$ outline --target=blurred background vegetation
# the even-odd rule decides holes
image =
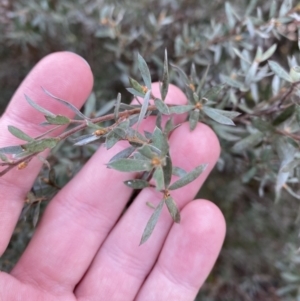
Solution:
[[[200,0],[143,0],[135,1],[67,0],[63,1],[51,0],[1,0],[0,5],[0,116],[19,84],[34,65],[47,54],[64,50],[73,51],[84,57],[91,66],[95,79],[94,92],[85,111],[95,112],[121,92],[123,100],[130,101],[131,97],[126,91],[129,76],[140,79],[135,60],[138,51],[146,59],[150,67],[154,81],[161,79],[164,49],[168,50],[169,61],[176,64],[189,73],[193,63],[197,76],[204,73],[208,64],[211,68],[206,84],[213,85],[220,82],[219,74],[223,74],[235,79],[245,79],[246,88],[228,89],[223,96],[231,101],[231,106],[244,114],[256,111],[261,102],[268,108],[268,104],[264,100],[279,92],[285,83],[271,76],[262,64],[259,84],[248,78],[245,69],[249,69],[259,46],[266,51],[276,42],[278,48],[271,58],[287,69],[299,60],[298,35],[300,24],[300,5],[289,1],[253,0],[230,1],[227,5],[223,0],[204,1]],[[223,151],[217,166],[198,196],[214,201],[221,209],[227,221],[227,234],[224,247],[213,271],[198,296],[197,300],[217,301],[284,300],[300,300],[299,245],[299,205],[297,199],[283,190],[279,201],[275,202],[274,183],[277,174],[272,168],[280,165],[272,143],[268,141],[258,143],[241,152],[230,152],[231,147],[238,140],[236,135],[245,137],[248,132],[253,133],[252,119],[238,119],[235,132],[224,131],[210,122],[219,136]],[[92,146],[83,150],[74,149],[70,144],[66,143],[55,150],[49,161],[55,166],[56,175],[51,175],[62,187],[91,155],[96,150]],[[30,218],[19,223],[7,251],[0,260],[0,270],[10,270],[29,241],[34,229]],[[49,199],[53,191],[37,182],[37,198],[47,194]],[[272,125],[281,112],[275,112],[274,116],[260,119]],[[294,189],[298,189],[299,170],[292,174]],[[176,74],[171,73],[172,82],[185,88]],[[295,139],[292,144],[295,149],[293,155],[298,158],[299,141]],[[278,124],[294,121],[293,111]],[[33,216],[37,215],[40,208],[33,205]],[[48,175],[46,170],[41,172],[39,180]],[[251,63],[243,66],[241,56]],[[265,150],[268,158],[264,162],[263,155]],[[234,49],[238,49],[242,55],[238,56]],[[41,202],[42,211],[47,202]]]

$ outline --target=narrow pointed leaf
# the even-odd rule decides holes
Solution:
[[[0,160],[3,162],[8,162],[8,159],[4,153],[0,152]]]
[[[143,57],[139,54],[138,55],[138,66],[145,84],[150,91],[151,89],[151,77],[149,69],[146,62]]]
[[[162,156],[165,156],[168,152],[169,150],[169,146],[167,138],[163,133],[158,127],[156,127],[153,133],[152,138],[152,144],[160,150],[162,154]]]
[[[118,93],[116,103],[115,102],[114,117],[115,121],[117,121],[119,117],[119,112],[121,100],[121,95],[122,94]]]
[[[70,119],[68,117],[60,115],[58,115],[54,117],[49,116],[45,116],[45,117],[49,124],[62,125],[68,124],[70,123]]]
[[[142,85],[137,82],[136,80],[130,77],[129,76],[129,81],[132,88],[137,91],[143,94],[145,94],[144,90]]]
[[[259,60],[261,62],[262,62],[269,59],[274,53],[276,51],[277,45],[278,44],[273,44],[267,51],[263,53],[263,54]]]
[[[221,74],[220,77],[222,80],[224,82],[230,86],[234,87],[235,88],[242,89],[244,88],[244,84],[243,83],[228,76]]]
[[[136,148],[132,146],[131,146],[127,148],[118,153],[111,158],[109,162],[110,164],[113,161],[123,158],[127,158],[134,152]]]
[[[17,146],[9,146],[0,148],[0,152],[2,152],[4,154],[19,154],[24,152],[24,149],[19,145],[15,145]]]
[[[32,223],[33,221],[33,227],[36,227],[38,220],[40,212],[40,202],[38,202],[35,207],[34,209],[33,218]]]
[[[28,135],[26,134],[21,130],[13,126],[9,125],[8,128],[9,132],[14,136],[22,140],[30,142],[35,140],[34,139]]]
[[[151,162],[149,161],[143,160],[123,159],[119,159],[113,161],[108,164],[108,167],[119,171],[126,172],[133,172],[146,171],[150,171],[152,168]]]
[[[191,111],[189,118],[189,122],[190,130],[194,130],[195,129],[197,125],[199,120],[200,112],[198,109],[194,109],[196,110]]]
[[[292,81],[289,74],[276,62],[271,60],[269,60],[268,63],[271,69],[276,75],[285,80],[288,82],[290,82]]]
[[[221,114],[215,109],[208,107],[203,107],[203,112],[209,117],[215,121],[221,124],[230,125],[235,125],[233,121],[229,118]]]
[[[92,142],[100,139],[104,137],[101,136],[97,136],[93,134],[86,134],[88,135],[83,135],[74,139],[73,139],[75,143],[73,144],[76,146],[80,146],[85,145]]]
[[[175,106],[169,107],[170,114],[182,114],[190,111],[195,108],[194,107],[193,105],[183,105],[179,106]]]
[[[166,155],[166,164],[167,165],[163,166],[163,170],[164,178],[165,188],[166,188],[170,185],[172,174],[173,169],[172,166],[172,161],[170,156],[169,153],[167,157]]]
[[[203,87],[206,81],[207,76],[210,68],[210,65],[208,65],[203,76],[202,76],[201,80],[197,89],[197,94],[199,94]]]
[[[160,215],[162,211],[164,203],[165,203],[164,199],[162,200],[161,200],[157,207],[156,207],[147,224],[143,233],[141,240],[140,245],[144,243],[148,240],[152,233],[158,221]]]
[[[155,101],[154,99],[155,105],[159,111],[160,112],[165,115],[169,115],[170,113],[168,106],[160,99],[156,98]]]
[[[166,197],[165,202],[166,204],[169,212],[174,222],[179,223],[180,223],[180,213],[178,208],[175,202],[171,196],[167,198]]]
[[[139,125],[144,118],[146,114],[149,104],[150,97],[151,95],[151,90],[149,90],[146,94],[144,98],[143,104],[142,105],[141,110],[139,115],[138,124]]]
[[[37,104],[32,100],[25,94],[25,97],[28,103],[35,109],[43,114],[43,115],[48,116],[54,118],[56,117],[56,115],[42,107]]]
[[[112,101],[109,101],[104,105],[96,112],[95,117],[99,117],[104,115],[108,113],[115,105],[115,100],[110,100]]]
[[[59,140],[56,138],[45,138],[45,139],[34,141],[29,143],[22,146],[26,151],[31,152],[41,152],[48,148],[52,148],[55,147]]]
[[[125,131],[120,128],[115,128],[114,130],[110,131],[106,138],[106,148],[109,149],[113,147],[117,142],[124,138],[126,134]]]
[[[167,50],[165,50],[164,67],[163,78],[162,80],[161,93],[162,100],[166,100],[165,99],[168,92],[169,82],[169,80],[168,63]]]
[[[159,111],[156,117],[156,125],[161,131],[162,129],[162,115]]]
[[[62,99],[55,96],[48,91],[44,88],[42,87],[45,93],[62,104],[70,109],[78,116],[84,119],[90,119],[88,118],[84,115],[72,104]]]
[[[132,88],[126,88],[126,90],[135,96],[142,97],[146,96],[145,95],[145,93],[141,92],[138,91]]]
[[[169,188],[169,190],[174,190],[182,187],[187,185],[193,181],[202,174],[202,172],[206,169],[207,165],[208,164],[202,164],[198,166],[195,169],[188,173],[184,176],[172,184]]]
[[[134,179],[125,181],[124,180],[124,184],[133,189],[142,189],[150,186],[149,182],[141,179]]]
[[[223,85],[218,85],[211,87],[208,91],[207,90],[203,96],[203,98],[205,98],[212,101],[216,100],[216,99],[218,96],[220,92],[224,87],[224,83]]]
[[[252,134],[251,135],[239,141],[232,147],[232,151],[237,152],[241,152],[248,149],[253,147],[260,143],[262,140],[264,135],[260,132]]]
[[[163,170],[161,166],[158,166],[155,170],[153,175],[153,179],[154,179],[156,184],[156,188],[158,191],[162,191],[165,187],[164,179],[164,175]]]
[[[187,173],[185,170],[179,167],[173,166],[172,169],[172,174],[181,178],[182,177],[186,175]]]
[[[151,159],[155,157],[156,156],[157,156],[151,149],[149,145],[146,144],[141,147],[137,149],[140,154],[141,154],[145,157],[149,159]]]

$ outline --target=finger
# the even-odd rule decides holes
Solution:
[[[29,135],[33,137],[45,132],[45,128],[37,125],[44,120],[43,115],[39,113],[28,104],[23,96],[26,94],[37,103],[55,113],[60,113],[70,117],[74,114],[68,111],[65,107],[51,99],[45,94],[41,88],[43,86],[52,93],[71,102],[78,107],[81,107],[91,91],[93,80],[91,69],[83,59],[77,55],[69,52],[61,52],[52,54],[46,57],[38,63],[22,83],[14,95],[6,111],[0,121],[0,130],[1,134],[0,143],[1,147],[22,144],[22,142],[10,134],[7,130],[7,125],[13,125],[21,129]],[[1,197],[0,210],[2,218],[0,220],[0,256],[6,248],[23,206],[26,194],[30,189],[41,167],[42,163],[37,159],[33,159],[25,170],[20,170],[14,169],[9,172],[0,178],[0,193]]]
[[[34,236],[25,252],[12,273],[20,279],[37,283],[46,289],[53,290],[55,286],[71,291],[83,276],[94,257],[100,246],[107,236],[123,211],[132,191],[122,182],[135,176],[127,173],[122,173],[105,167],[112,156],[124,148],[124,144],[119,143],[109,151],[101,147],[81,170],[72,181],[67,184],[50,203]],[[186,103],[186,97],[178,88],[171,86],[166,102]],[[152,119],[142,121],[141,127],[149,128],[154,127]],[[153,91],[158,90],[158,84],[153,84]],[[176,95],[176,101],[172,98]]]
[[[162,195],[152,189],[144,189],[139,195],[118,223],[100,249],[89,270],[76,290],[76,295],[84,300],[88,298],[97,298],[105,300],[119,300],[123,296],[127,296],[128,300],[132,300],[135,296],[147,275],[153,266],[171,226],[172,221],[167,210],[163,210],[152,236],[144,245],[139,246],[143,230],[153,211],[146,205],[146,201],[156,205],[162,199]],[[171,135],[170,142],[170,151],[174,165],[179,166],[189,171],[201,163],[208,163],[209,165],[207,169],[198,179],[186,186],[173,192],[172,195],[180,208],[193,198],[218,159],[220,150],[218,141],[215,135],[210,128],[203,124],[199,124],[193,132],[190,132],[188,124],[186,122]]]
[[[153,300],[157,301],[164,300],[194,300],[200,288],[209,274],[217,258],[224,240],[225,234],[225,221],[223,215],[215,205],[208,201],[203,200],[199,200],[190,203],[183,208],[182,213],[182,222],[180,225],[174,224],[172,227],[157,261],[153,269],[143,285],[136,298],[136,301],[147,301]]]

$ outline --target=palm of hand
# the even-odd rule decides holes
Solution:
[[[49,205],[29,245],[11,274],[0,273],[0,301],[31,300],[56,301],[83,300],[192,300],[213,266],[224,239],[225,227],[224,219],[218,208],[208,201],[203,200],[191,201],[214,165],[219,155],[219,144],[213,132],[207,126],[200,124],[191,134],[187,124],[183,124],[172,135],[170,139],[171,152],[177,166],[190,170],[201,163],[209,163],[209,168],[196,181],[173,193],[177,203],[181,209],[182,221],[180,225],[173,225],[168,213],[164,210],[152,237],[145,245],[139,246],[139,241],[145,224],[152,212],[145,204],[148,201],[155,204],[159,201],[157,193],[150,189],[144,189],[123,216],[119,219],[120,215],[132,192],[122,181],[129,179],[129,175],[105,168],[105,165],[114,154],[122,149],[122,144],[117,145],[110,151],[100,148],[73,180],[56,195]],[[47,97],[39,87],[44,86],[54,93],[80,107],[90,92],[93,81],[91,71],[80,57],[71,53],[64,52],[50,55],[42,60],[26,78],[15,94],[8,108],[0,121],[1,136],[0,145],[5,146],[20,143],[6,131],[7,126],[16,124],[26,132],[34,136],[39,134],[41,130],[37,125],[42,121],[42,116],[37,115],[32,108],[25,105],[23,93],[28,94],[40,104],[47,102]],[[0,253],[4,253],[23,205],[23,201],[41,166],[41,162],[33,159],[24,171],[14,170],[0,178],[1,211],[0,230]],[[185,103],[186,99],[179,89],[172,85],[166,100],[172,103]],[[68,115],[59,104],[50,102],[46,108]],[[144,129],[153,129],[153,120],[148,119],[142,125]],[[158,93],[158,85],[153,83],[153,89]],[[181,116],[176,122],[183,122]]]

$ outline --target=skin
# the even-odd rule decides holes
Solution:
[[[208,168],[198,179],[186,186],[173,192],[173,196],[181,210],[181,224],[174,224],[165,208],[151,237],[143,246],[138,245],[146,223],[153,211],[144,204],[148,201],[156,205],[160,201],[161,195],[151,189],[144,189],[137,197],[125,214],[121,216],[124,207],[133,191],[121,182],[135,176],[109,169],[105,165],[113,155],[126,147],[126,143],[120,143],[108,151],[102,146],[75,177],[54,198],[48,206],[40,222],[30,243],[19,261],[10,274],[0,272],[0,301],[26,301],[39,300],[48,301],[141,300],[193,300],[212,268],[220,251],[225,235],[225,223],[222,213],[214,204],[206,200],[192,200],[214,166],[219,156],[220,148],[218,140],[213,132],[208,126],[200,123],[192,133],[184,120],[184,116],[177,116],[176,122],[184,122],[181,126],[173,132],[170,138],[170,150],[174,165],[179,166],[189,171],[201,163],[208,163]],[[36,136],[42,132],[43,128],[37,125],[45,118],[26,103],[24,93],[36,102],[53,112],[62,114],[72,117],[72,112],[57,102],[53,101],[42,91],[41,86],[45,87],[51,93],[72,103],[79,108],[83,105],[93,87],[93,76],[90,68],[84,60],[76,54],[67,52],[59,52],[47,56],[38,63],[26,78],[15,93],[6,111],[0,120],[0,147],[21,143],[7,131],[7,125],[13,125],[20,128],[29,135]],[[26,194],[30,189],[42,165],[41,161],[34,158],[24,170],[14,169],[0,179],[0,257],[6,249],[21,211]],[[186,104],[186,99],[182,91],[171,85],[166,101],[169,103]],[[150,130],[154,128],[154,118],[149,118],[142,123],[141,128]],[[159,95],[158,84],[153,83],[153,95]]]

